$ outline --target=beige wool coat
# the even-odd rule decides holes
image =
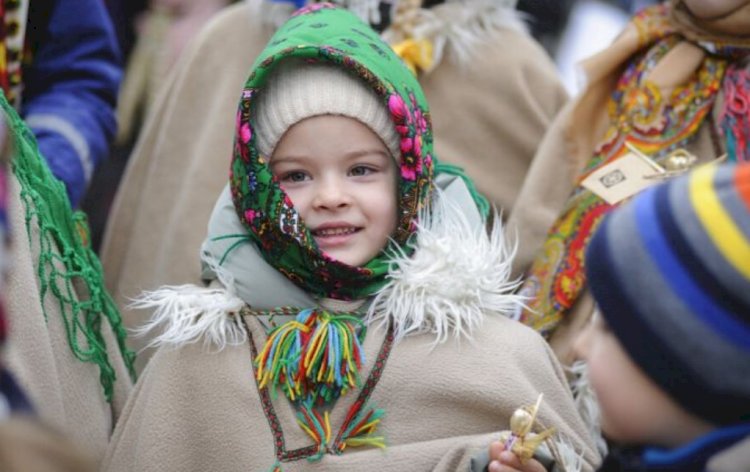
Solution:
[[[114,205],[103,244],[102,257],[108,287],[123,310],[126,326],[135,327],[147,319],[148,313],[126,309],[127,300],[163,284],[196,283],[201,272],[197,258],[212,205],[226,181],[231,155],[235,113],[241,89],[252,63],[274,31],[262,18],[262,0],[247,0],[220,12],[188,49],[159,98],[132,155]],[[441,160],[462,165],[478,186],[505,215],[509,214],[540,139],[567,97],[549,58],[528,35],[510,29],[501,31],[480,46],[475,59],[462,68],[447,59],[420,80],[431,107],[436,153]],[[140,355],[141,368],[148,354]]]
[[[106,318],[102,318],[101,333],[107,345],[108,355],[116,376],[111,404],[107,402],[99,378],[99,367],[92,363],[85,363],[75,358],[70,347],[57,300],[49,291],[42,301],[36,269],[39,258],[38,225],[35,217],[29,221],[30,235],[25,230],[25,210],[19,196],[20,186],[16,177],[9,172],[9,223],[14,235],[9,255],[10,263],[9,274],[4,292],[9,328],[9,334],[2,361],[28,395],[40,419],[58,430],[97,460],[101,460],[118,417],[132,388],[132,384],[127,368],[119,350],[116,338]],[[47,320],[42,310],[42,302],[46,308]]]
[[[386,413],[377,432],[385,436],[387,449],[348,447],[341,456],[327,454],[317,463],[304,459],[281,462],[281,471],[311,470],[446,471],[468,470],[469,459],[498,438],[497,432],[508,428],[509,417],[517,407],[534,403],[539,392],[545,394],[540,417],[545,426],[554,426],[582,462],[582,470],[593,470],[599,458],[576,411],[562,371],[545,341],[529,328],[501,316],[487,317],[472,342],[464,339],[459,345],[452,339],[432,347],[433,335],[409,336],[393,345],[388,355],[381,357],[384,366],[369,400]],[[315,444],[294,421],[294,409],[281,393],[272,402],[273,414],[265,414],[253,372],[251,344],[260,350],[267,336],[259,320],[249,315],[245,317],[251,340],[218,351],[200,341],[175,347],[161,347],[146,368],[119,422],[102,469],[108,471],[268,471],[274,464],[277,453],[294,451]],[[368,378],[384,345],[385,331],[371,326],[363,344],[367,364],[362,379]],[[356,388],[340,398],[330,413],[334,433],[338,430],[349,407],[361,392]],[[270,418],[276,418],[283,438],[283,448],[275,450]]]

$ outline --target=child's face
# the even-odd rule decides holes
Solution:
[[[341,116],[323,115],[306,119],[292,126],[282,137],[274,151],[270,161],[271,169],[311,232],[321,250],[339,261],[352,266],[364,265],[379,253],[386,245],[397,224],[397,171],[395,162],[384,143],[370,128],[355,119]]]
[[[646,444],[667,447],[674,447],[686,443],[711,430],[712,426],[685,411],[661,390],[629,357],[618,340],[606,325],[605,321],[597,314],[589,325],[580,335],[575,346],[578,356],[587,361],[591,385],[596,393],[601,411],[601,429],[607,437],[623,444]]]

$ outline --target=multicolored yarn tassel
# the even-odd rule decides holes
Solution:
[[[373,435],[381,420],[384,414],[384,410],[372,408],[358,401],[354,404],[347,417],[343,427],[343,431],[336,446],[336,453],[342,453],[348,446],[353,447],[366,446],[377,447],[382,449],[386,448],[384,436],[375,436]]]
[[[325,453],[331,441],[331,428],[329,414],[327,410],[323,415],[315,409],[310,402],[304,402],[301,406],[297,414],[297,421],[301,428],[315,441],[318,446],[318,452],[314,455],[309,457],[309,461],[315,461],[320,459]]]
[[[365,333],[364,325],[356,316],[347,314],[335,315],[321,309],[307,309],[300,312],[295,319],[273,329],[269,335],[265,345],[255,360],[257,371],[256,377],[261,388],[270,387],[273,394],[279,386],[290,401],[310,400],[318,404],[328,403],[336,399],[350,389],[360,385],[360,370],[365,361],[361,343]],[[361,327],[358,335],[356,331],[357,326]]]
[[[343,453],[346,447],[356,447],[365,446],[385,448],[385,441],[383,436],[373,436],[385,412],[381,409],[377,409],[364,405],[361,401],[357,401],[350,409],[336,440],[332,443],[332,431],[328,411],[322,414],[309,402],[303,402],[297,414],[297,421],[300,426],[318,445],[317,453],[309,457],[310,462],[318,460],[327,452],[339,455]]]

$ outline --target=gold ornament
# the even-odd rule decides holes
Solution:
[[[505,445],[505,449],[514,453],[519,459],[523,463],[530,459],[534,454],[537,448],[555,432],[555,428],[550,428],[537,432],[533,431],[534,427],[537,422],[537,414],[543,398],[543,394],[540,394],[536,402],[533,406],[525,406],[515,410],[510,420],[510,431],[502,431],[500,434],[500,441]]]

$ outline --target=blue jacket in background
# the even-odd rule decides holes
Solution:
[[[97,164],[107,157],[110,143],[116,133],[115,104],[122,76],[121,58],[113,27],[102,0],[30,0],[26,42],[32,53],[23,72],[24,88],[22,94],[21,114],[35,134],[41,151],[55,176],[64,182],[73,208],[80,203]]]

